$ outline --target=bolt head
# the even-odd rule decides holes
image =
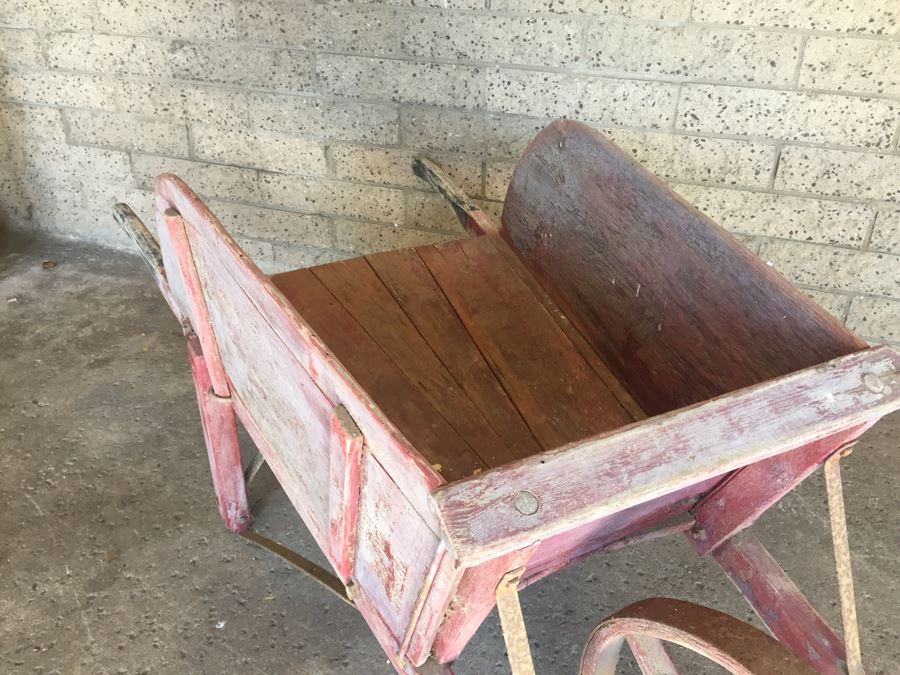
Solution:
[[[880,393],[884,391],[885,385],[879,376],[873,373],[865,373],[863,376],[863,383],[866,388],[875,393]]]
[[[517,511],[524,515],[534,515],[540,509],[540,503],[537,497],[530,491],[524,490],[517,493],[514,498],[514,505]]]

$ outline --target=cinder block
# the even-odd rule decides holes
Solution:
[[[54,233],[69,238],[74,238],[117,249],[134,251],[133,244],[108,211],[87,209],[80,205],[71,204],[34,209],[32,223],[33,228]]]
[[[847,326],[861,335],[871,339],[895,342],[900,342],[900,301],[882,298],[858,296],[853,298],[847,320]]]
[[[467,154],[499,160],[520,158],[524,150],[537,133],[546,126],[549,120],[519,116],[484,113],[475,111],[441,110],[429,108],[405,108],[402,112],[401,126],[405,145],[418,148]]]
[[[804,52],[803,63],[800,73],[799,86],[808,88],[849,91],[873,94],[900,95],[900,43],[893,41],[884,41],[846,37],[813,36],[808,39]]]
[[[357,141],[375,144],[396,144],[398,140],[399,114],[397,108],[391,105],[369,104],[343,100],[330,100],[292,96],[263,94],[252,94],[250,100],[250,124],[261,129],[289,134],[305,134],[342,140]]]
[[[46,141],[25,143],[21,147],[24,174],[39,180],[90,180],[113,183],[130,183],[132,178],[129,160],[127,153],[99,148],[76,146]]]
[[[490,162],[485,165],[485,197],[490,200],[504,201],[515,164],[514,162]]]
[[[878,209],[872,236],[870,247],[878,250],[891,252],[900,254],[900,208],[893,208],[884,206]]]
[[[446,233],[463,233],[464,231],[449,203],[440,195],[436,193],[410,190],[404,193],[404,215],[401,223],[406,227],[442,231]]]
[[[445,233],[434,231],[413,230],[397,226],[360,221],[341,220],[336,223],[336,233],[335,247],[340,250],[357,255],[363,255],[371,253],[442,242],[454,237]]]
[[[341,96],[391,100],[397,102],[462,107],[477,107],[480,103],[480,69],[467,66],[328,54],[319,54],[316,58],[316,71],[325,91]]]
[[[271,274],[274,266],[274,247],[272,243],[255,240],[241,237],[237,237],[236,242],[241,248],[261,270],[265,274]]]
[[[296,92],[311,90],[316,82],[313,64],[313,55],[309,52],[293,49],[278,49],[255,47],[230,43],[199,43],[180,41],[170,42],[168,58],[172,74],[174,78],[268,89],[288,90]]]
[[[208,203],[209,207],[230,233],[237,236],[268,240],[276,242],[327,248],[332,247],[334,242],[333,225],[332,221],[324,216],[304,214],[281,210],[267,209],[213,200]]]
[[[401,45],[404,28],[403,14],[395,8],[372,6],[298,3],[293,0],[244,0],[239,7],[241,34],[246,40],[296,46],[306,49],[379,55],[403,54]]]
[[[96,0],[97,10],[96,30],[105,32],[144,35],[218,39],[233,39],[237,36],[234,4],[226,0],[155,0],[151,3],[144,0]]]
[[[750,187],[767,187],[775,156],[774,147],[765,143],[684,136],[674,136],[662,133],[641,133],[614,129],[604,132],[614,141],[652,172],[670,180]]]
[[[67,140],[63,126],[61,113],[58,109],[44,107],[20,105],[9,103],[2,103],[0,107],[0,144],[8,150],[25,142],[36,140],[45,140],[63,143]]]
[[[101,76],[33,70],[29,71],[10,71],[0,71],[0,96],[11,99],[30,103],[94,108],[104,110],[115,110],[117,106],[117,89],[111,82]]]
[[[850,2],[835,2],[831,0],[811,0],[800,3],[777,0],[757,0],[752,3],[741,3],[730,0],[694,0],[691,17],[694,21],[709,23],[725,23],[751,26],[755,25],[828,31],[845,31],[896,34],[900,28],[897,21],[897,8],[894,0],[868,0],[864,3]]]
[[[271,271],[266,273],[272,274],[329,263],[352,256],[346,252],[342,252],[331,249],[327,249],[282,245],[276,245],[274,249],[274,263]]]
[[[93,21],[93,5],[89,2],[72,2],[72,0],[4,0],[0,5],[0,25],[23,28],[79,30],[91,30]]]
[[[402,191],[397,189],[365,185],[341,181],[305,178],[280,174],[260,172],[260,183],[263,202],[279,207],[303,212],[365,219],[390,223],[400,222],[402,215]]]
[[[791,146],[786,146],[781,153],[774,188],[781,190],[832,196],[893,201],[900,201],[900,156],[873,154],[851,151]]]
[[[118,83],[120,90],[119,96],[121,111],[155,117],[172,118],[226,126],[246,127],[248,119],[248,94],[224,89],[193,84],[180,84],[157,81],[124,80]]]
[[[851,296],[815,290],[804,289],[804,293],[815,301],[820,307],[843,323],[843,318],[850,300]]]
[[[303,175],[324,176],[327,172],[323,143],[318,141],[262,131],[198,124],[193,124],[192,128],[193,150],[196,159]]]
[[[80,186],[80,195],[85,208],[106,212],[112,218],[112,207],[117,203],[123,202],[129,205],[148,227],[155,230],[156,226],[154,212],[154,195],[151,190],[143,189],[128,185],[104,183],[85,181]]]
[[[4,67],[17,66],[44,66],[44,60],[37,33],[32,30],[5,28],[0,28],[0,62]],[[0,14],[4,11],[0,8]]]
[[[153,189],[156,177],[163,173],[172,173],[180,177],[198,194],[204,197],[217,197],[232,201],[261,202],[258,173],[255,169],[240,168],[151,155],[133,154],[133,167],[136,184],[146,189]]]
[[[732,232],[858,247],[862,244],[875,215],[874,209],[866,205],[745,191],[687,185],[673,185],[674,189],[714,220]]]
[[[760,256],[796,283],[827,289],[855,292],[900,298],[900,279],[896,274],[900,261],[900,257],[892,254],[853,250],[786,240],[764,240],[760,250]]]
[[[69,109],[64,112],[69,125],[69,139],[73,144],[104,146],[113,148],[184,157],[188,157],[188,141],[187,128],[184,123],[143,117],[122,113],[111,113],[87,110]]]
[[[445,12],[416,13],[407,9],[404,16],[408,26],[403,41],[403,47],[415,57],[445,59],[561,67],[575,64],[579,59],[581,22],[570,18],[545,15],[517,16],[505,14],[476,14]]]
[[[487,72],[486,107],[492,111],[530,115],[537,117],[568,117],[605,125],[657,128],[668,126],[674,113],[678,89],[677,84],[610,78],[603,78],[497,68]]]
[[[689,18],[690,0],[635,0],[634,2],[625,0],[492,0],[491,8],[495,10],[544,13],[597,15],[606,16],[620,16],[636,19],[680,20]]]
[[[712,85],[684,85],[678,109],[678,128],[694,132],[770,138],[776,139],[877,148],[889,148],[892,142],[900,108],[900,104],[882,99],[864,99],[859,97],[791,92]]]
[[[156,77],[170,77],[170,70],[168,60],[168,42],[162,39],[85,33],[60,32],[46,35],[47,64],[52,68],[122,75],[136,75]]]
[[[586,38],[588,63],[590,67],[609,72],[622,72],[653,77],[704,79],[775,84],[791,84],[799,53],[801,36],[783,33],[707,27],[696,24],[668,26],[599,21],[589,27]]]
[[[442,169],[455,184],[471,196],[481,195],[481,159],[473,156],[429,152],[406,148],[376,148],[345,144],[330,145],[330,150],[336,177],[340,179],[422,189],[429,189],[424,181],[413,174],[411,164],[414,158],[427,157],[439,165]]]

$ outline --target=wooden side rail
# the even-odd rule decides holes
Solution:
[[[449,548],[465,567],[505,554],[565,530],[791,450],[849,428],[875,420],[900,408],[900,351],[884,346],[862,351],[676,411],[637,422],[624,429],[590,438],[438,488],[432,494]]]

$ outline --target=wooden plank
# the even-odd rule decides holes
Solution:
[[[435,638],[449,608],[450,604],[464,573],[464,569],[457,566],[455,559],[449,554],[444,546],[440,546],[438,550],[437,567],[432,584],[427,590],[427,594],[405,655],[413,664],[422,665],[429,658]]]
[[[590,367],[510,265],[512,257],[501,255],[487,235],[416,249],[479,348],[491,365],[511,398],[543,447],[551,448],[629,423],[632,419]]]
[[[431,347],[405,310],[401,307],[365,258],[357,258],[311,268],[312,272],[342,305],[412,385],[421,391],[433,406],[483,462],[485,467],[500,465],[518,457],[486,419],[493,411],[479,409],[457,383],[446,362],[441,359]],[[336,355],[344,361],[339,345],[335,345]],[[417,421],[421,424],[432,424],[424,417]],[[361,373],[356,379],[365,379]]]
[[[432,529],[438,528],[430,510],[430,491],[445,481],[418,452],[409,444],[396,427],[381,411],[301,317],[293,306],[243,252],[208,209],[180,179],[170,174],[163,174],[156,181],[156,201],[158,209],[175,208],[191,224],[196,236],[215,242],[219,255],[217,263],[247,297],[249,301],[264,318],[295,360],[305,368],[311,378],[333,405],[344,404],[366,438],[369,451],[375,455],[419,513],[430,521]],[[164,261],[166,257],[166,248],[161,239]]]
[[[432,276],[416,252],[409,249],[374,254],[366,257],[369,263],[418,331],[450,373],[453,379],[488,420],[499,437],[503,439],[505,454],[495,456],[488,451],[478,451],[490,466],[497,466],[511,460],[537,453],[542,449],[494,374]]]
[[[690,537],[695,549],[699,555],[704,555],[717,546],[750,525],[766,510],[800,483],[837,449],[863,434],[873,422],[846,428],[835,434],[817,440],[797,449],[739,469],[701,501],[694,510],[697,523]]]
[[[338,575],[345,584],[349,581],[352,567],[357,531],[358,510],[360,498],[360,477],[364,438],[344,406],[338,406],[331,417],[330,452],[329,529],[329,542],[331,554]]]
[[[650,500],[713,477],[796,448],[848,428],[875,420],[900,407],[900,351],[883,346],[856,353],[694,406],[639,422],[616,432],[581,441],[436,490],[434,498],[449,547],[465,566],[505,553],[595,519]],[[520,508],[522,500],[536,502],[537,508]]]
[[[279,288],[300,312],[352,376],[374,401],[381,411],[397,424],[414,447],[421,449],[431,464],[441,466],[442,474],[449,480],[465,477],[486,466],[423,393],[406,378],[397,366],[310,269],[302,269],[274,278]]]
[[[648,414],[653,415],[689,405],[866,348],[866,344],[723,230],[593,129],[574,121],[557,121],[539,133],[515,169],[504,205],[501,234],[517,249],[563,309]]]
[[[212,394],[212,384],[204,355],[201,350],[199,339],[194,335],[187,340],[188,358],[195,386],[204,436],[219,513],[227,528],[234,532],[241,532],[249,526],[252,519],[247,499],[242,463],[234,413],[231,399],[222,399]]]
[[[711,556],[722,568],[775,637],[823,675],[841,675],[846,673],[845,651],[842,642],[763,546],[754,537],[746,537],[741,541],[729,540],[713,551]]]

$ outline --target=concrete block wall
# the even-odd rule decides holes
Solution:
[[[0,217],[7,225],[43,229],[115,245],[125,245],[108,214],[113,201],[128,200],[149,221],[153,177],[166,170],[177,173],[196,189],[267,272],[370,251],[446,239],[460,234],[450,211],[408,171],[411,157],[425,153],[444,166],[466,190],[498,216],[513,163],[533,135],[553,117],[575,117],[597,126],[866,338],[900,343],[900,9],[895,0],[754,0],[383,0],[379,2],[273,0],[5,0],[0,7]]]

